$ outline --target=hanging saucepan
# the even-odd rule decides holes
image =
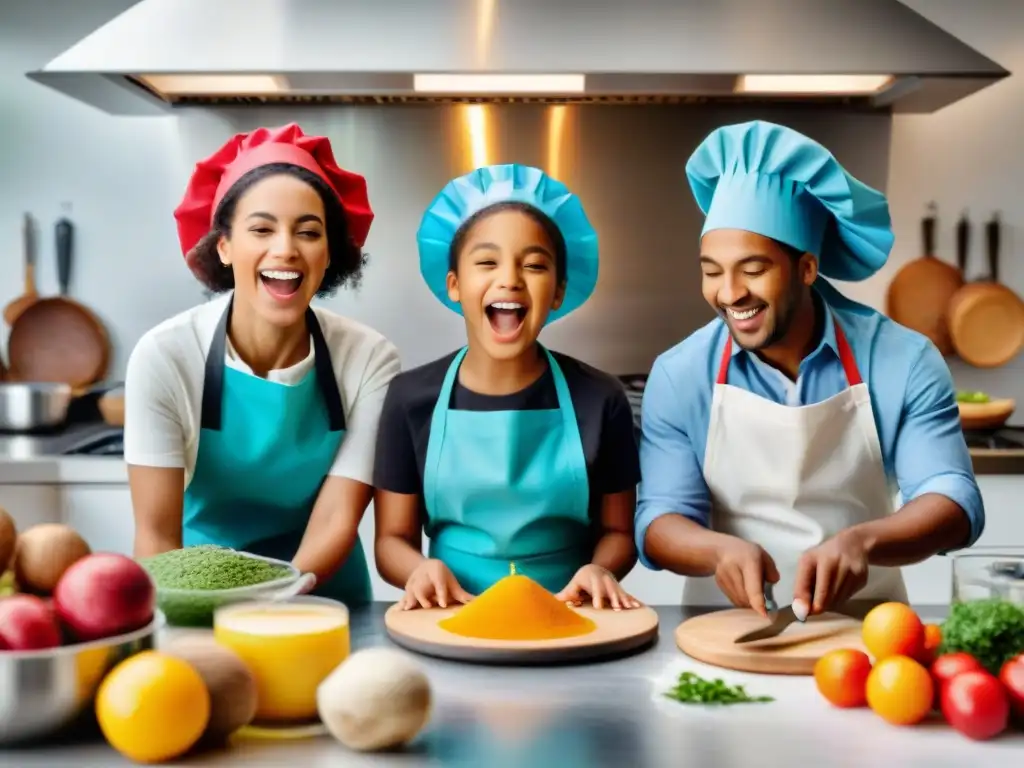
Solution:
[[[929,215],[922,220],[924,255],[903,265],[889,285],[887,295],[887,314],[892,320],[923,334],[933,341],[943,355],[950,355],[953,350],[946,320],[946,309],[951,298],[963,284],[963,273],[952,265],[937,258],[935,252],[936,205],[932,203],[928,206]]]
[[[964,285],[950,300],[948,308],[949,332],[955,352],[967,363],[978,368],[991,368],[1005,365],[1024,348],[1024,301],[1008,287],[999,283],[998,267],[1000,243],[1000,224],[997,213],[986,226],[988,256],[990,273],[986,278]]]

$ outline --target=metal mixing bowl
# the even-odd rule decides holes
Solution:
[[[82,643],[39,651],[0,651],[0,746],[56,735],[91,707],[100,682],[111,669],[127,657],[154,647],[156,634],[165,621],[159,613],[148,626],[130,633],[87,643]]]

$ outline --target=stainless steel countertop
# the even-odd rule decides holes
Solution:
[[[406,751],[382,755],[355,755],[327,736],[291,741],[240,741],[230,750],[197,755],[174,765],[288,766],[306,768],[325,766],[446,766],[556,768],[696,766],[790,766],[809,760],[817,766],[961,766],[984,759],[986,766],[1019,765],[1024,750],[1024,732],[987,743],[972,742],[940,724],[901,729],[886,724],[868,710],[837,710],[824,703],[810,678],[749,675],[710,668],[692,661],[676,649],[672,633],[681,620],[701,610],[660,606],[661,625],[658,642],[646,651],[623,659],[588,665],[536,668],[480,666],[420,658],[434,689],[435,705],[430,725]],[[92,734],[50,744],[0,752],[0,766],[77,768],[131,765]],[[775,696],[775,703],[714,708],[686,706],[658,695],[684,669],[747,685],[749,692]],[[390,644],[381,625],[385,604],[375,604],[372,609],[352,613],[352,649]],[[917,609],[924,619],[938,622],[946,613],[945,607],[930,606]]]

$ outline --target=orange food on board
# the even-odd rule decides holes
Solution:
[[[933,701],[933,681],[927,669],[917,661],[906,656],[894,655],[877,662],[868,676],[866,686],[866,697],[868,705],[873,711],[889,723],[896,725],[913,725],[924,719],[931,710]]]
[[[927,667],[930,667],[937,657],[942,640],[941,627],[935,624],[926,624],[924,628],[925,629],[923,650],[918,660]]]
[[[814,665],[814,677],[817,688],[824,698],[835,706],[844,708],[865,706],[866,702],[866,681],[872,669],[870,658],[862,651],[850,649],[839,649],[825,654]]]
[[[914,659],[921,658],[925,645],[925,628],[920,619],[910,607],[902,603],[888,602],[874,607],[864,618],[862,628],[862,638],[865,646],[876,662],[891,656],[901,655]]]

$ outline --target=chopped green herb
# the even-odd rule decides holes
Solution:
[[[139,561],[158,588],[175,589],[214,590],[235,588],[263,583],[288,576],[291,572],[286,568],[224,548],[204,545],[171,550]]]
[[[983,600],[955,603],[942,627],[942,653],[965,652],[973,656],[987,669],[997,675],[1003,663],[1024,651],[1024,607],[1000,598]]]
[[[768,696],[752,696],[747,693],[744,686],[739,685],[733,686],[728,685],[721,679],[707,680],[691,672],[681,673],[675,686],[664,694],[668,698],[682,703],[720,705],[746,703],[770,702],[775,700]]]
[[[214,610],[228,601],[217,590],[256,586],[292,576],[293,572],[288,568],[221,547],[203,545],[174,550],[138,560],[157,586],[157,604],[171,626],[211,626]]]

